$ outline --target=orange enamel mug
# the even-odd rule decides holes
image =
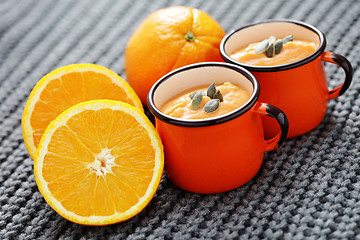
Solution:
[[[258,172],[263,160],[264,152],[276,149],[286,138],[288,127],[287,117],[281,110],[270,104],[259,102],[260,86],[255,77],[245,69],[232,64],[216,62],[206,62],[189,65],[175,70],[164,76],[153,85],[148,95],[148,107],[155,117],[155,124],[164,145],[165,159],[165,171],[169,179],[177,186],[187,191],[206,194],[224,192],[238,187],[246,183]],[[165,115],[158,108],[175,96],[195,87],[208,86],[212,83],[219,84],[227,81],[242,86],[248,90],[251,96],[245,104],[231,112],[217,117],[186,120]],[[279,131],[273,139],[265,140],[260,116],[268,116],[276,119],[280,127]]]
[[[224,37],[220,45],[220,51],[222,56],[225,61],[248,69],[258,80],[261,86],[261,93],[258,100],[270,103],[282,109],[289,119],[289,129],[288,138],[299,136],[310,131],[320,124],[325,115],[327,107],[328,100],[333,99],[344,93],[348,88],[352,80],[353,70],[349,61],[344,57],[338,54],[330,52],[325,52],[326,42],[325,35],[315,27],[302,22],[291,20],[268,20],[245,26],[231,32]],[[261,41],[272,35],[281,38],[289,35],[293,35],[294,39],[314,42],[318,46],[314,53],[296,62],[281,65],[271,66],[256,66],[240,63],[229,57],[234,51],[251,43]],[[345,72],[345,80],[341,85],[332,90],[328,90],[328,83],[324,68],[323,62],[327,62],[336,64],[343,68]],[[266,138],[276,135],[277,127],[273,120],[263,119]]]

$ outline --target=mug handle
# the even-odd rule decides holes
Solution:
[[[268,151],[273,150],[277,148],[284,142],[286,138],[288,133],[289,125],[288,119],[284,112],[278,108],[272,105],[265,103],[257,103],[257,104],[254,109],[256,113],[274,118],[278,123],[280,126],[281,132],[279,133],[274,137],[268,140],[266,140],[267,145],[264,151]]]
[[[342,68],[344,68],[343,69],[345,73],[345,79],[344,83],[337,87],[332,90],[329,91],[328,100],[336,98],[343,94],[349,87],[351,83],[353,75],[353,70],[352,66],[348,60],[344,56],[331,52],[323,52],[320,58],[321,62],[322,61],[331,63],[336,64]]]

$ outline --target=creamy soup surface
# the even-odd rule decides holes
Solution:
[[[207,114],[204,110],[204,105],[210,100],[211,100],[208,96],[204,96],[199,108],[195,110],[192,110],[191,105],[191,95],[196,91],[202,91],[206,93],[208,86],[200,87],[188,90],[174,97],[161,106],[160,106],[159,110],[167,115],[178,118],[185,119],[201,119],[219,116],[225,114],[234,110],[246,103],[249,100],[250,96],[249,92],[243,87],[238,85],[233,84],[229,82],[224,83],[219,85],[215,85],[217,90],[219,90],[223,96],[223,100],[215,111]]]
[[[314,43],[309,41],[297,40],[293,40],[295,41],[288,42],[283,46],[281,51],[279,54],[275,55],[271,58],[267,57],[265,53],[255,53],[256,48],[260,42],[252,43],[246,46],[239,49],[231,54],[230,57],[238,62],[250,65],[259,66],[270,66],[281,65],[298,61],[312,54],[316,50],[318,46]]]

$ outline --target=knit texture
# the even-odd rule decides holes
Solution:
[[[222,1],[214,0],[199,1],[157,0],[152,1],[138,0],[75,0],[1,0],[0,5],[0,239],[360,239],[360,129],[360,73],[359,69],[360,37],[360,2],[356,0],[226,0]],[[150,204],[139,214],[126,222],[103,227],[88,227],[69,222],[56,213],[45,201],[38,190],[33,173],[33,161],[29,156],[22,138],[21,119],[24,107],[32,88],[42,76],[58,67],[74,63],[94,63],[107,67],[125,78],[124,67],[124,52],[130,36],[145,17],[158,9],[174,5],[185,5],[200,9],[208,13],[221,24],[227,32],[246,24],[259,20],[288,18],[303,21],[318,27],[327,37],[327,50],[346,56],[354,67],[353,81],[348,91],[338,98],[329,101],[326,115],[319,127],[304,135],[287,141],[278,149],[265,154],[263,168],[247,185],[225,193],[209,195],[202,195],[186,192],[173,185],[164,175],[157,192]],[[330,89],[338,86],[344,79],[343,70],[333,64],[325,64]]]

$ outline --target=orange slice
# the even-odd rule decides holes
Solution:
[[[144,111],[140,100],[131,87],[119,76],[115,73],[104,67],[92,64],[74,64],[59,68],[45,75],[35,86],[30,95],[24,110],[22,121],[23,135],[26,146],[31,157],[34,159],[37,147],[39,143],[40,139],[46,128],[58,115],[70,107],[81,102],[98,99],[106,99],[123,101],[132,105]]]
[[[37,185],[46,202],[58,213],[63,217],[73,222],[86,225],[105,225],[124,221],[138,214],[150,201],[154,195],[160,182],[163,170],[164,160],[163,148],[158,133],[148,119],[140,110],[120,101],[104,100],[95,100],[78,104],[70,108],[61,114],[46,128],[37,150],[34,162],[34,172]]]

